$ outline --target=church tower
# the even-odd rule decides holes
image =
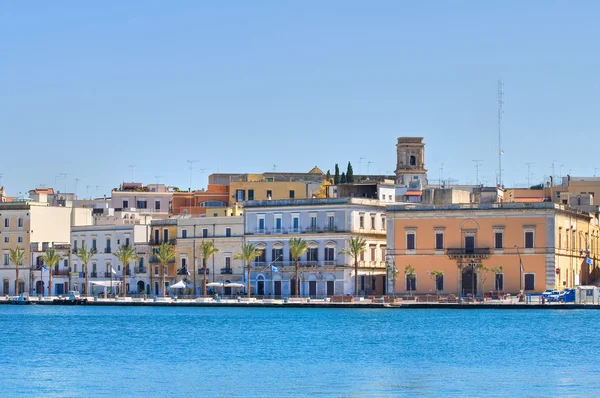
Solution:
[[[399,137],[397,143],[397,164],[395,172],[396,178],[396,184],[407,187],[421,187],[427,185],[427,171],[424,162],[424,137]]]

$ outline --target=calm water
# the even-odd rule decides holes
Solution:
[[[45,396],[66,397],[85,396],[198,397],[283,397],[316,395],[324,397],[389,397],[406,395],[441,396],[502,396],[595,395],[600,389],[600,378],[597,373],[600,344],[596,334],[600,311],[498,310],[440,310],[168,308],[13,306],[1,305],[0,310],[0,382],[3,397],[24,396]]]

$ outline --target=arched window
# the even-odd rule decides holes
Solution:
[[[412,166],[416,166],[416,157],[413,155],[411,155],[409,161],[410,165]]]

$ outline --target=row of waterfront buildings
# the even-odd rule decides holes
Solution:
[[[318,167],[307,173],[211,174],[207,190],[185,192],[160,184],[125,183],[112,191],[110,198],[84,199],[49,189],[33,189],[26,198],[8,198],[0,188],[0,280],[0,294],[11,295],[17,291],[15,267],[10,258],[10,250],[19,247],[25,250],[25,259],[19,267],[18,291],[48,295],[49,274],[44,271],[43,256],[50,247],[62,254],[63,260],[53,268],[52,293],[56,295],[74,290],[101,293],[107,284],[121,293],[123,279],[127,294],[160,294],[182,279],[191,287],[187,294],[198,294],[205,277],[215,293],[233,294],[226,282],[247,284],[245,263],[235,257],[244,243],[252,243],[262,252],[251,264],[250,293],[263,296],[310,296],[454,293],[459,295],[497,291],[512,293],[531,292],[594,283],[598,275],[598,249],[600,234],[595,196],[600,194],[600,178],[567,178],[529,189],[506,189],[502,187],[430,185],[426,177],[423,138],[398,138],[395,176],[357,176],[358,182],[335,185]],[[299,292],[296,287],[295,265],[289,250],[290,238],[303,238],[309,247],[300,260]],[[158,246],[165,242],[175,246],[175,260],[165,268],[165,287],[155,254]],[[354,259],[343,253],[352,237],[365,238],[364,252],[357,259],[359,266],[355,276]],[[139,260],[121,265],[114,254],[121,245],[133,245]],[[205,274],[199,246],[208,240],[220,251],[208,260]],[[75,254],[83,246],[97,250],[87,270]],[[85,287],[87,271],[89,286]]]

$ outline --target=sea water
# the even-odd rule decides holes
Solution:
[[[0,307],[0,385],[3,397],[33,396],[56,397],[111,396],[167,397],[290,397],[315,395],[323,397],[468,396],[591,396],[599,393],[598,361],[600,346],[597,331],[600,312],[579,310],[327,309],[271,308],[198,308],[47,306],[4,306]]]

